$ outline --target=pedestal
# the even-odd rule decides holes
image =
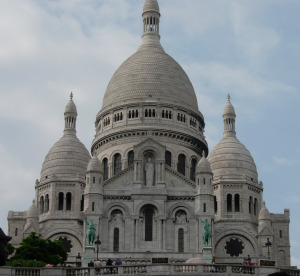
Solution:
[[[85,249],[84,255],[83,262],[82,266],[87,267],[89,262],[92,260],[94,261],[95,259],[95,250],[94,246],[86,246]]]
[[[207,263],[211,263],[212,261],[212,247],[204,247],[203,250],[203,260]]]

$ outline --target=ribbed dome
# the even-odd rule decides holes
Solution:
[[[259,213],[259,221],[264,220],[271,220],[271,217],[269,211],[265,205],[266,204],[264,204]]]
[[[234,108],[230,101],[230,95],[229,97],[228,95],[229,99],[226,104],[223,111],[223,116],[228,116],[230,115],[234,116],[236,115],[235,112]]]
[[[90,156],[88,151],[85,147],[74,134],[66,132],[62,138],[57,142],[53,146],[45,158],[42,168],[41,173],[41,181],[53,175],[54,174],[57,178],[61,178],[63,179],[71,177],[76,177],[77,173],[82,178],[84,178],[87,166],[90,159]]]
[[[198,163],[196,168],[196,172],[205,173],[212,173],[212,170],[210,165],[206,157],[205,158],[205,154],[203,151],[202,157]]]
[[[198,108],[197,99],[192,85],[187,75],[181,67],[173,58],[166,54],[162,48],[156,47],[141,47],[139,50],[125,61],[114,74],[107,88],[103,101],[103,109],[123,104],[135,103],[147,100],[158,100],[162,103],[171,103],[183,106],[193,110],[198,113]]]
[[[246,148],[237,138],[233,136],[224,137],[221,141],[213,150],[210,155],[208,160],[211,165],[212,171],[213,171],[214,179],[220,178],[229,179],[240,179],[247,178],[251,179],[256,182],[258,177],[255,163],[250,153]]]
[[[88,164],[87,171],[90,171],[101,172],[102,170],[101,164],[99,160],[96,156],[93,156],[91,160],[90,160]]]
[[[26,218],[38,218],[38,209],[35,203],[35,200],[33,200],[32,204],[28,211],[27,210],[27,214]]]
[[[74,103],[72,99],[70,99],[65,109],[65,113],[77,113],[77,109],[75,104]]]
[[[146,0],[145,5],[144,3],[143,13],[147,12],[151,12],[154,11],[159,13],[159,6],[157,0]]]

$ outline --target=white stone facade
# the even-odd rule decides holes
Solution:
[[[241,263],[244,257],[251,256],[252,260],[272,258],[281,266],[290,266],[289,211],[285,209],[284,214],[270,214],[262,202],[263,184],[259,182],[254,160],[246,148],[236,137],[235,123],[236,115],[229,97],[223,113],[224,137],[208,157],[208,147],[204,134],[204,117],[198,109],[197,98],[190,80],[178,63],[165,52],[160,44],[159,28],[160,18],[159,6],[156,0],[146,0],[143,12],[143,30],[142,43],[138,50],[121,65],[112,78],[105,93],[102,108],[96,116],[96,134],[91,147],[92,158],[84,146],[76,136],[76,126],[77,110],[72,97],[66,107],[64,135],[50,150],[43,163],[40,180],[35,183],[35,201],[29,212],[8,212],[9,235],[13,237],[12,242],[15,246],[32,231],[38,232],[43,238],[62,239],[69,253],[68,261],[73,262],[78,253],[82,254],[85,263],[89,262],[91,249],[86,240],[86,221],[92,220],[96,226],[96,233],[101,241],[99,258],[126,258],[149,260],[154,257],[165,257],[181,260],[198,257],[210,262],[213,255],[218,263]],[[265,246],[268,238],[272,244],[271,248]],[[206,236],[205,224],[212,236]]]

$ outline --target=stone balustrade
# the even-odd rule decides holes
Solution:
[[[224,276],[235,275],[233,276],[246,275],[266,276],[272,273],[280,271],[284,271],[293,276],[300,276],[300,270],[296,269],[281,269],[273,267],[263,267],[239,265],[220,265],[216,264],[204,265],[180,263],[182,264],[156,264],[134,265],[110,266],[103,266],[99,268],[90,267],[70,268],[61,267],[45,268],[0,267],[0,275],[13,276],[86,276],[107,275],[111,274],[128,276],[133,275],[151,275],[162,276],[167,275],[171,276],[180,275],[190,276],[195,275],[209,276],[213,275]]]

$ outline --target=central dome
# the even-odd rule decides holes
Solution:
[[[148,47],[142,47],[134,54],[125,61],[114,74],[107,88],[103,101],[103,109],[119,105],[142,101],[150,97],[157,99],[161,102],[176,104],[183,106],[198,113],[198,108],[197,99],[192,85],[187,75],[179,64],[160,47]]]

